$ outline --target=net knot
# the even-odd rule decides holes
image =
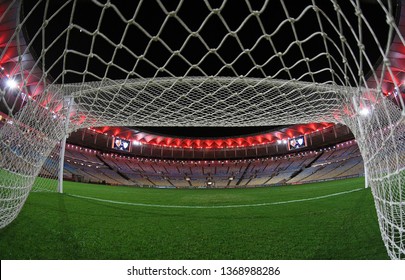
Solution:
[[[335,11],[340,12],[341,10],[340,6],[335,2],[334,1],[333,6]]]
[[[359,49],[363,51],[364,51],[365,47],[365,45],[359,42],[358,45]]]
[[[260,11],[254,10],[250,13],[253,15],[257,17],[260,16]]]
[[[386,21],[388,25],[391,25],[395,24],[395,19],[391,16],[393,15],[388,14],[386,18]]]
[[[212,10],[212,13],[214,14],[218,14],[222,11],[218,8],[216,8]]]
[[[294,18],[288,18],[288,21],[291,23],[295,23],[296,21],[296,19]]]

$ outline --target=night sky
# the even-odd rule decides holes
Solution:
[[[135,18],[137,25],[131,25],[123,37],[126,25],[113,9],[106,9],[101,22],[99,21],[102,9],[88,0],[80,0],[77,4],[73,18],[73,23],[90,32],[94,32],[99,24],[99,29],[109,40],[97,35],[94,39],[78,28],[71,29],[67,49],[79,52],[84,56],[69,53],[65,62],[60,57],[65,48],[67,36],[65,31],[70,19],[72,4],[69,4],[50,20],[45,30],[46,46],[49,50],[42,62],[55,79],[61,79],[61,73],[64,68],[69,73],[64,76],[64,83],[99,80],[93,75],[73,74],[70,69],[82,73],[89,62],[88,71],[98,76],[113,79],[124,79],[128,75],[124,70],[133,72],[129,77],[136,78],[183,76],[208,76],[212,75],[227,76],[245,75],[250,72],[249,77],[274,76],[282,66],[280,59],[273,59],[270,63],[264,64],[273,53],[273,48],[268,41],[262,38],[263,33],[256,17],[251,17],[243,24],[250,10],[261,10],[265,1],[252,1],[250,9],[244,0],[227,1],[220,14],[231,30],[236,30],[240,43],[233,37],[229,36],[223,40],[229,32],[219,16],[211,16],[203,26],[203,23],[211,11],[202,0],[185,1],[176,14],[190,30],[186,30],[174,16],[167,19],[162,7],[154,0],[145,1],[138,7],[139,1],[112,1],[126,19],[132,18],[137,7],[140,11]],[[45,3],[39,5],[25,25],[28,38],[34,38],[33,52],[39,54],[43,48],[41,36],[34,37],[45,16],[48,18],[67,1],[54,0],[49,2],[48,13],[44,15]],[[285,13],[279,1],[270,1],[260,18],[266,33],[271,34],[286,17]],[[362,1],[362,12],[372,19],[371,23],[382,43],[387,37],[385,17],[373,0]],[[309,12],[294,26],[301,41],[320,29],[313,12]],[[285,24],[274,36],[272,41],[277,51],[284,52],[295,38],[290,24]],[[302,45],[306,57],[312,58],[324,50],[322,38],[319,36]],[[299,0],[288,6],[289,17],[298,17],[304,8],[313,1],[307,0]],[[303,56],[299,47],[293,46],[283,58],[286,65],[290,67]],[[330,1],[323,0],[315,2],[333,20],[337,21],[336,14]],[[367,42],[367,49],[371,54],[371,61],[377,62],[379,55],[372,53],[373,40],[369,32],[364,32],[364,42]],[[291,69],[292,78],[298,78],[309,70],[304,62]],[[324,18],[323,20],[324,31],[333,39],[339,43],[338,37]],[[329,67],[327,60],[320,59],[310,65],[313,70]],[[353,14],[354,8],[346,1],[339,1],[343,11],[348,15]],[[350,46],[356,44],[350,30],[343,23],[343,30]],[[172,53],[177,50],[190,64],[198,64],[199,68],[188,72],[190,65],[177,56],[171,57]],[[330,80],[330,73],[320,73],[315,76],[317,82],[324,82]],[[175,10],[179,1],[162,1],[168,11]],[[107,40],[117,44],[121,42],[131,50],[119,49],[114,56],[115,48]],[[23,14],[31,10],[36,1],[24,1]],[[143,61],[136,65],[136,59],[133,55],[145,57],[158,68]],[[357,17],[347,17],[351,24],[357,32]],[[265,64],[262,71],[250,71],[254,65],[252,58],[258,66]],[[223,1],[207,1],[212,4],[211,9],[219,8]],[[217,53],[204,57],[207,53],[207,47],[217,49]],[[291,77],[283,70],[276,78],[283,79]],[[243,49],[251,49],[251,59],[246,55],[240,55]],[[159,35],[162,41],[151,41],[147,34],[151,36]],[[102,60],[118,65],[123,69],[114,66],[107,68]],[[220,70],[225,63],[232,63],[233,71],[227,68]],[[191,31],[198,31],[200,37],[189,37]],[[338,59],[337,51],[329,47],[329,52]],[[98,56],[88,57],[91,51]],[[161,71],[157,69],[164,66],[165,70]],[[167,22],[161,27],[165,18]],[[302,79],[312,81],[309,77]],[[370,69],[364,69],[365,74]]]
[[[303,81],[325,83],[331,80],[331,73],[327,71],[305,76],[309,69],[307,64],[303,62],[290,69],[290,73],[279,70],[283,67],[281,59],[270,59],[275,49],[279,52],[284,52],[295,39],[293,30],[290,24],[285,24],[272,38],[273,47],[268,40],[261,38],[263,27],[266,34],[272,34],[286,17],[285,11],[279,1],[271,1],[260,16],[262,27],[256,17],[250,17],[243,25],[242,23],[250,14],[249,10],[261,10],[265,1],[250,1],[251,8],[242,0],[227,1],[226,5],[221,8],[221,17],[213,15],[203,24],[212,9],[220,8],[224,1],[208,1],[210,8],[202,1],[184,1],[182,6],[178,8],[179,1],[162,1],[148,0],[139,5],[139,1],[112,1],[126,19],[131,19],[138,8],[138,13],[135,18],[136,24],[132,25],[126,30],[126,25],[113,9],[106,9],[101,21],[102,8],[87,0],[78,1],[73,17],[73,22],[81,27],[70,30],[69,37],[66,31],[71,15],[72,3],[60,9],[66,1],[62,0],[52,0],[45,15],[45,3],[40,3],[26,22],[26,37],[33,39],[32,54],[40,54],[44,47],[49,48],[41,63],[49,72],[48,78],[56,83],[75,83],[85,81],[97,81],[104,77],[111,79],[192,76],[217,76],[236,77],[242,75],[257,78],[262,78],[272,76],[279,79],[299,78]],[[200,135],[232,135],[249,134],[271,129],[271,127],[263,128],[216,128],[202,129],[198,128],[182,129],[176,132],[176,128],[158,128],[162,134],[191,136]],[[363,0],[361,4],[362,12],[367,16],[381,43],[387,40],[385,16],[374,0]],[[303,40],[320,29],[316,17],[312,11],[306,14],[294,27],[299,40]],[[313,58],[325,49],[322,37],[318,36],[301,45],[306,57]],[[294,44],[282,60],[290,68],[303,57],[302,50]],[[364,32],[363,42],[367,42],[367,51],[373,64],[377,63],[379,57],[373,38],[369,32]],[[305,7],[311,4],[311,0],[285,1],[294,3],[287,8],[290,17],[297,18]],[[323,0],[315,2],[333,21],[337,21],[336,14],[330,1]],[[329,67],[328,59],[322,57],[308,64],[312,72]],[[325,19],[322,19],[324,30],[334,41],[339,42],[339,37]],[[337,1],[345,14],[354,14],[354,9],[347,0]],[[42,35],[36,34],[45,17],[50,21],[45,30],[45,47],[42,42]],[[349,28],[343,23],[343,31],[351,47],[357,45]],[[21,16],[29,13],[37,2],[25,0]],[[165,9],[169,11],[178,10],[177,15],[181,21],[174,17],[166,18]],[[357,18],[350,15],[347,19],[357,32]],[[85,31],[94,32],[98,28],[104,36],[88,36]],[[329,48],[329,53],[341,63],[337,50]],[[128,49],[123,48],[116,50],[108,40],[115,44],[123,43]],[[236,31],[240,42],[234,37],[227,36],[229,30]],[[64,60],[62,55],[67,43],[69,52]],[[152,41],[148,36],[158,36],[161,40]],[[199,36],[189,37],[190,33],[198,31]],[[244,49],[251,49],[250,54],[241,54]],[[216,49],[215,53],[207,55],[208,49]],[[336,78],[343,80],[342,74],[337,71]],[[173,52],[178,50],[181,56],[172,56]],[[197,69],[190,70],[191,64],[198,65]],[[254,65],[262,65],[261,70],[254,69]],[[363,70],[366,74],[371,68],[366,66]],[[112,67],[107,67],[105,63],[112,61]],[[224,63],[231,64],[231,68],[223,67]],[[59,9],[57,16],[49,17]],[[349,58],[348,64],[353,65],[354,61]],[[150,131],[157,131],[153,128],[144,128]],[[350,85],[355,82],[351,76]],[[226,20],[227,28],[221,20]],[[83,74],[87,66],[88,74]],[[145,58],[138,61],[139,56]],[[60,74],[66,69],[66,74]]]

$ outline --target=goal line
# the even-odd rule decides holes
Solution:
[[[117,201],[97,198],[91,197],[72,194],[65,194],[71,197],[79,198],[84,199],[107,203],[125,205],[145,207],[166,208],[171,208],[194,209],[213,209],[232,208],[255,207],[268,206],[286,204],[318,200],[336,196],[338,196],[360,191],[365,189],[363,188],[358,188],[353,190],[341,192],[320,196],[308,198],[291,200],[286,201],[272,202],[252,204],[225,205],[213,205],[209,206],[195,205],[196,206],[190,205],[191,206],[185,205],[172,205],[150,204],[138,203]]]

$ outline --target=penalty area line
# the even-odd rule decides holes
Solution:
[[[359,191],[365,189],[363,188],[353,189],[353,190],[335,193],[321,196],[301,199],[290,200],[286,201],[274,202],[263,203],[251,204],[225,205],[198,206],[188,205],[171,205],[149,204],[117,201],[97,198],[78,195],[72,194],[65,194],[72,197],[102,202],[114,204],[136,206],[144,207],[167,208],[173,208],[196,209],[211,209],[232,208],[255,207],[277,205],[294,203],[310,201],[323,199],[331,197],[343,195]]]

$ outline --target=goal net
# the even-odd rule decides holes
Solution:
[[[349,127],[357,140],[365,164],[366,184],[372,190],[383,241],[391,259],[405,259],[405,161],[404,64],[405,50],[403,1],[377,0],[283,0],[271,1],[227,0],[219,1],[207,0],[149,1],[77,0],[56,1],[0,0],[0,110],[6,117],[0,129],[0,229],[13,221],[21,209],[38,176],[55,176],[58,167],[60,143],[71,132],[81,128],[103,126],[261,126],[319,122],[343,123]],[[55,190],[55,185],[39,185],[38,189]]]

